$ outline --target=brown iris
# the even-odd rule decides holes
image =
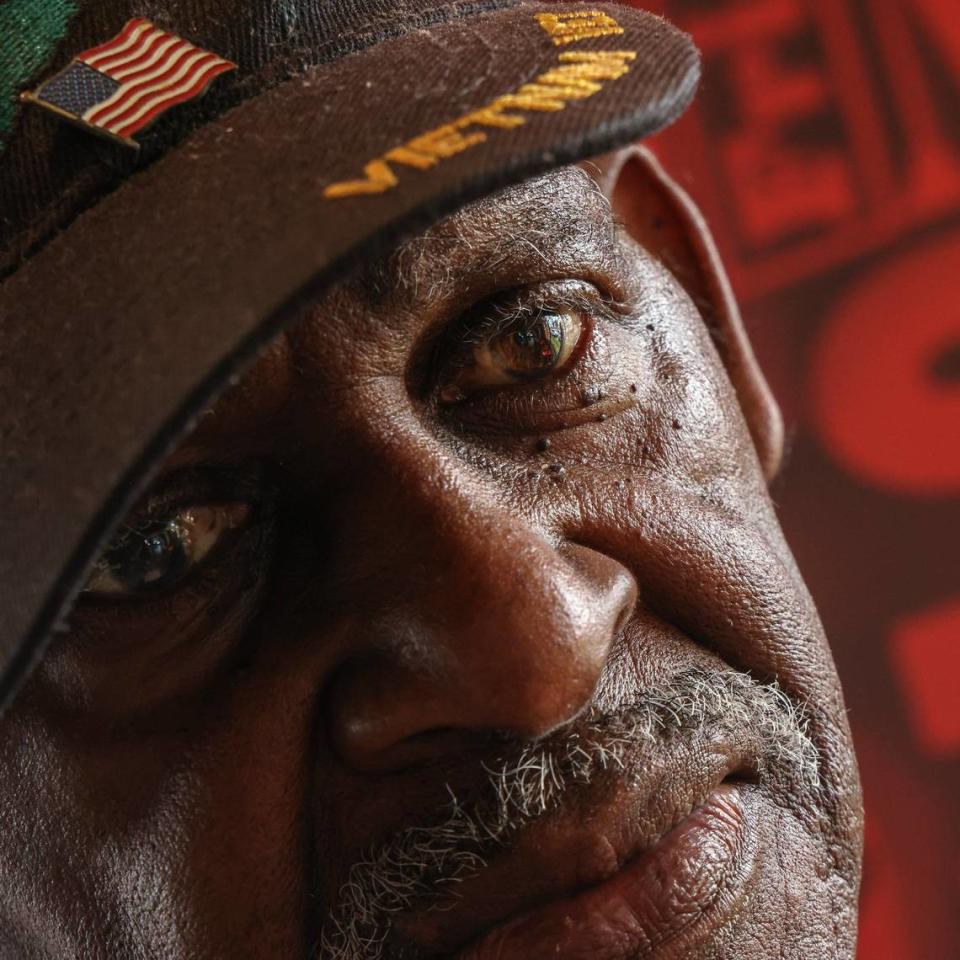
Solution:
[[[250,506],[244,503],[201,504],[177,511],[167,516],[147,519],[133,526],[125,526],[99,558],[85,588],[86,594],[118,596],[143,594],[174,585],[184,578],[217,546],[224,535],[244,524],[250,515]]]
[[[559,310],[540,309],[497,324],[496,331],[466,345],[464,361],[440,395],[445,402],[456,402],[470,392],[487,388],[535,381],[563,371],[567,367],[582,336],[584,324],[579,311],[568,309]]]

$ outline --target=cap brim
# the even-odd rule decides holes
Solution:
[[[8,701],[65,615],[97,551],[190,422],[299,309],[356,263],[471,199],[559,164],[576,161],[650,134],[674,120],[690,101],[699,77],[699,58],[689,38],[650,13],[611,4],[525,4],[412,32],[308,72],[232,110],[101,201],[0,286],[0,451],[3,457],[0,526],[0,705]],[[594,10],[613,18],[621,29],[558,44],[536,16]],[[570,65],[607,62],[609,77],[588,69],[570,70]],[[412,152],[385,156],[401,146]]]

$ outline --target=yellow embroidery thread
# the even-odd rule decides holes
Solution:
[[[368,194],[379,194],[393,187],[398,183],[398,179],[389,166],[383,159],[376,159],[364,165],[364,179],[332,184],[324,190],[324,196],[330,198]]]
[[[399,179],[390,164],[428,170],[442,160],[456,155],[487,140],[487,132],[476,127],[509,129],[528,122],[521,112],[552,112],[564,109],[570,101],[585,99],[601,91],[604,82],[616,79],[628,72],[637,53],[627,50],[564,52],[559,54],[558,65],[513,92],[500,96],[485,106],[414,138],[366,164],[361,179],[338,182],[326,186],[323,196],[329,199],[382,193],[396,186]],[[595,19],[589,20],[592,29],[604,29],[607,33],[624,31],[610,18],[597,12],[581,14],[537,14],[542,26],[544,17],[560,24],[560,18],[605,18],[615,29]],[[558,44],[571,41],[556,37],[569,35],[554,33],[552,25],[548,30]],[[581,30],[573,39],[605,34],[585,33]],[[578,28],[586,29],[585,20]]]
[[[560,54],[561,65],[537,77],[533,82],[526,84],[515,93],[499,97],[494,104],[526,110],[554,111],[563,109],[570,100],[584,99],[597,93],[602,89],[602,81],[615,80],[629,71],[629,62],[637,55],[630,51],[598,51],[580,53],[566,52]]]
[[[594,10],[563,13],[541,13],[535,15],[536,20],[558,46],[588,38],[623,34],[624,30],[613,18],[603,12]]]

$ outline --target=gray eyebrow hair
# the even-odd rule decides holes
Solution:
[[[491,268],[505,260],[511,250],[524,245],[539,255],[538,242],[554,237],[558,228],[569,227],[569,221],[558,214],[555,222],[540,229],[522,221],[524,203],[517,198],[527,181],[509,187],[467,205],[445,219],[423,231],[402,241],[386,253],[363,264],[347,282],[351,290],[373,305],[380,304],[393,295],[430,296],[432,291],[419,289],[424,262],[443,252],[437,247],[448,247],[454,243],[473,246],[468,230],[461,228],[502,204],[512,209],[496,233],[483,240],[483,258],[487,267]],[[579,166],[572,166],[548,173],[543,177],[574,176],[608,214],[604,219],[613,234],[620,226],[609,201],[593,178]],[[438,270],[434,262],[435,277],[431,286],[436,286],[450,275],[450,270]],[[582,217],[584,229],[596,230],[594,218]]]

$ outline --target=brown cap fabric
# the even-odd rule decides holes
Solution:
[[[183,140],[188,133],[231,108],[307,70],[407,32],[513,4],[515,0],[345,0],[318,3],[305,0],[173,0],[4,0],[4,11],[19,7],[22,15],[9,23],[21,36],[3,36],[4,19],[0,16],[0,97],[13,97],[64,68],[75,55],[117,36],[130,19],[141,17],[237,64],[237,69],[217,80],[200,100],[165,114],[139,138],[142,148],[137,155],[62,123],[54,123],[36,108],[21,108],[10,131],[0,128],[0,280],[84,209]],[[24,56],[13,43],[43,44],[61,36],[52,55],[36,57],[39,68],[21,77]],[[11,78],[4,83],[4,59],[9,51]],[[44,31],[35,21],[45,18],[48,22]]]
[[[21,199],[15,269],[0,286],[0,640],[0,702],[6,702],[65,615],[97,551],[192,419],[308,301],[356,263],[469,200],[560,163],[574,162],[654,132],[677,117],[694,93],[700,66],[691,40],[652,14],[612,4],[388,2],[286,3],[287,9],[324,9],[327,20],[304,48],[284,45],[277,63],[262,57],[256,82],[239,71],[215,101],[181,108],[185,113],[147,135],[138,170],[103,165],[102,152],[123,150],[100,142],[71,156],[80,131],[37,134],[38,163],[63,192]],[[222,3],[184,3],[163,9],[206,10],[185,28],[170,16],[161,25],[226,57],[243,58],[241,50],[217,43],[217,28],[229,37]],[[149,4],[116,3],[115,19],[89,14],[105,34],[73,38],[81,45],[103,41],[122,28],[129,6],[147,16]],[[57,124],[46,116],[32,115],[27,125]],[[29,188],[2,181],[7,196]],[[21,128],[11,149],[28,150]],[[76,52],[63,49],[59,66]]]

